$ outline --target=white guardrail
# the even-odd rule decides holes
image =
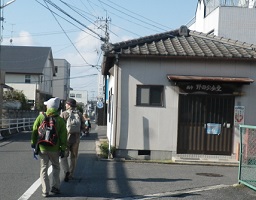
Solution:
[[[0,119],[0,140],[3,139],[3,133],[7,133],[11,134],[17,131],[18,132],[22,131],[31,130],[34,122],[35,120],[35,118],[18,118],[14,119]]]

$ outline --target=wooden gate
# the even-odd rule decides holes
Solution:
[[[231,155],[232,145],[233,122],[234,110],[234,96],[230,95],[205,95],[191,94],[179,94],[179,112],[178,137],[177,154],[196,154],[227,155]],[[221,128],[220,130],[220,134],[207,133],[207,123],[209,126],[209,123],[220,124]]]

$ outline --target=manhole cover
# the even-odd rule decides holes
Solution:
[[[224,176],[220,174],[210,173],[196,173],[196,175],[204,176],[213,177],[222,177]]]

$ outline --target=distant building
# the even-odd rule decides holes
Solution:
[[[1,58],[0,67],[5,73],[5,83],[9,86],[17,90],[22,91],[27,98],[32,108],[46,100],[52,97],[53,87],[52,81],[55,74],[52,51],[50,47],[43,47],[21,46],[6,46],[2,45],[1,48]]]
[[[81,103],[85,106],[84,107],[88,104],[88,92],[85,90],[70,90],[69,97],[74,99],[78,102],[76,103]]]
[[[255,9],[256,0],[225,0],[227,1],[219,0],[198,0],[196,12],[196,16],[190,25],[188,25],[189,29],[194,30],[208,34],[214,35],[252,44],[256,44],[256,28],[255,30],[256,24],[256,7]]]
[[[63,100],[65,100],[69,97],[70,83],[70,64],[67,60],[63,59],[54,59],[54,65],[56,73],[56,75],[57,76],[53,77],[53,96],[58,97]]]

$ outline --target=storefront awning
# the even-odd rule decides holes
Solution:
[[[254,82],[254,80],[253,79],[245,77],[226,77],[208,76],[195,76],[177,75],[167,75],[167,77],[169,81],[178,82],[217,82],[228,83],[232,83],[249,84]]]

